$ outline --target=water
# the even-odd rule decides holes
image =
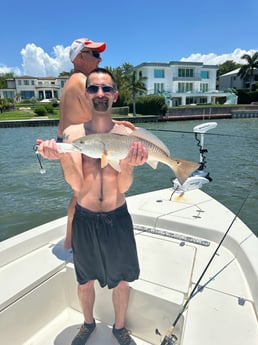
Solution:
[[[43,166],[46,170],[46,174],[40,174],[40,167],[35,154],[32,149],[34,143],[37,138],[55,138],[57,127],[29,127],[27,128],[0,128],[0,167],[1,201],[0,226],[0,241],[44,223],[66,215],[66,209],[72,193],[71,189],[64,181],[58,161],[42,160]],[[202,187],[204,191],[216,198],[234,212],[238,211],[245,198],[250,194],[239,216],[251,229],[258,237],[258,193],[257,189],[258,165],[258,119],[217,120],[218,126],[206,134],[205,141],[207,169],[214,181]],[[199,161],[199,151],[193,134],[181,132],[192,132],[193,127],[202,121],[183,121],[181,122],[153,123],[143,124],[142,127],[163,130],[154,132],[160,139],[166,143],[174,157]],[[135,168],[135,178],[128,195],[145,192],[170,186],[171,172],[167,166],[159,164],[158,169],[154,170],[147,165]]]

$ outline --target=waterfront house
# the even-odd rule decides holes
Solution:
[[[214,65],[205,65],[200,62],[191,62],[171,61],[162,63],[154,62],[145,62],[134,67],[138,76],[146,77],[145,84],[147,91],[147,95],[163,95],[166,99],[167,106],[175,106],[191,104],[214,104],[218,103],[218,99],[221,98],[226,101],[231,94],[216,90],[216,79],[218,66]]]
[[[256,84],[258,83],[258,69],[254,69],[253,72],[253,76],[249,75],[245,78],[241,78],[238,74],[238,73],[240,69],[239,68],[224,74],[219,77],[219,88],[222,90],[226,90],[232,88],[240,89],[245,88],[250,89],[251,85]]]
[[[15,98],[18,96],[19,100],[23,100],[35,98],[33,99],[37,100],[51,99],[54,98],[59,99],[61,96],[62,90],[66,81],[68,78],[68,76],[56,77],[42,77],[22,76],[7,79],[7,89],[0,89],[0,98]]]

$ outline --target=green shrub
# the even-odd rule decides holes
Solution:
[[[147,115],[156,115],[165,114],[167,111],[167,106],[165,102],[165,98],[162,96],[141,96],[136,99],[136,111],[138,114]],[[132,112],[132,108],[133,108],[132,104],[130,104],[130,112]]]
[[[53,114],[54,112],[54,108],[52,104],[48,104],[44,106],[47,111],[47,113]]]
[[[35,108],[34,111],[36,114],[36,115],[41,116],[45,116],[47,113],[47,109],[43,106],[39,106]]]

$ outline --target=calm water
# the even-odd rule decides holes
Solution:
[[[0,128],[0,167],[1,201],[0,226],[0,241],[56,218],[66,215],[66,208],[71,196],[71,190],[64,180],[58,162],[43,160],[43,167],[47,170],[46,174],[40,174],[39,164],[32,148],[36,138],[51,138],[56,136],[56,127],[31,127],[27,128]],[[205,148],[209,150],[206,155],[207,165],[206,169],[214,180],[203,187],[203,190],[211,195],[235,212],[237,212],[246,196],[251,192],[239,216],[252,230],[258,237],[258,119],[236,119],[234,120],[217,120],[218,126],[205,136]],[[166,143],[174,157],[199,161],[199,151],[193,133],[182,133],[186,132],[192,132],[193,127],[202,121],[184,121],[182,122],[152,123],[142,125],[144,128],[166,130],[153,132]],[[171,170],[161,163],[155,171],[146,165],[135,169],[135,179],[128,195],[164,188],[170,186]]]

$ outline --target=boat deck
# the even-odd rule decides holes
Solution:
[[[160,344],[168,328],[174,321],[206,266],[225,230],[225,221],[230,224],[233,215],[205,194],[199,191],[180,198],[176,195],[170,202],[171,190],[165,190],[158,193],[142,195],[128,199],[128,206],[134,220],[135,234],[141,270],[140,279],[130,284],[130,300],[127,316],[127,328],[132,330],[132,335],[138,345]],[[39,227],[0,244],[0,281],[3,282],[0,297],[0,343],[7,345],[68,345],[78,331],[83,319],[77,296],[77,288],[72,257],[72,252],[63,248],[63,242],[66,225],[66,217]],[[175,329],[179,345],[229,345],[234,338],[234,345],[256,345],[258,340],[257,301],[258,266],[257,255],[257,239],[244,225],[241,221],[237,220],[232,229],[200,283],[200,290],[190,301]],[[111,330],[114,319],[112,303],[112,290],[103,289],[96,283],[96,299],[94,314],[97,321],[97,328],[87,344],[92,345],[117,345]],[[220,216],[214,219],[214,208]],[[156,335],[157,330],[163,336]]]
[[[67,308],[63,311],[45,327],[26,342],[25,341],[24,345],[44,345],[48,344],[61,345],[70,344],[74,336],[78,331],[81,325],[83,317],[81,313],[71,308]],[[97,326],[95,331],[90,338],[87,343],[87,345],[99,345],[103,344],[108,345],[117,345],[117,341],[112,334],[112,326],[102,323],[97,320],[96,322]],[[147,345],[151,344],[133,336],[132,336],[138,345]]]

